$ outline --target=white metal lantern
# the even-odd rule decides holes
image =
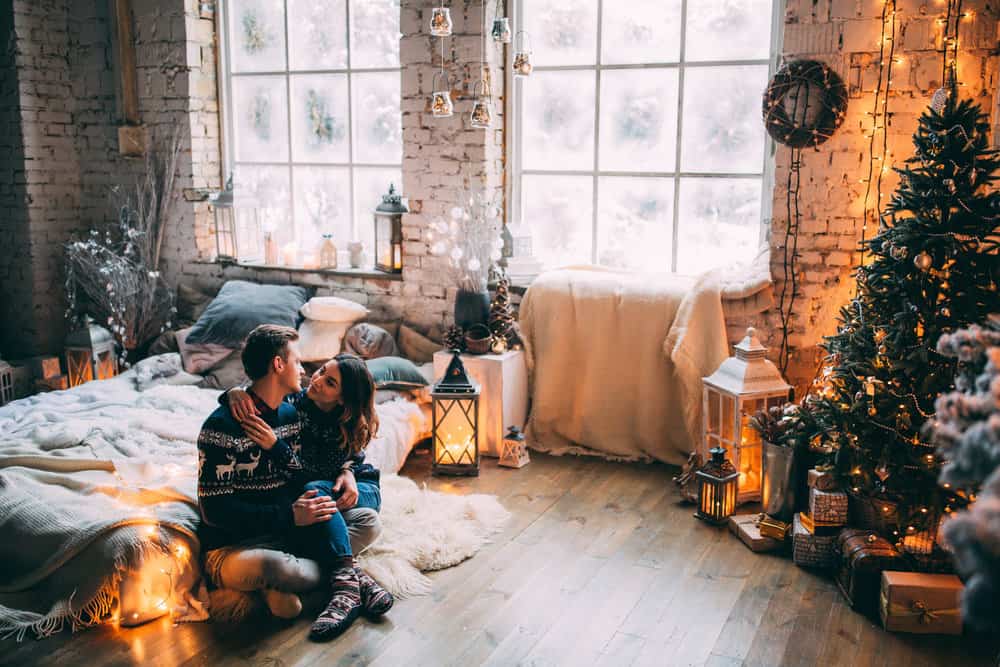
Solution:
[[[479,476],[479,437],[478,408],[480,389],[468,376],[459,355],[456,351],[444,375],[432,388],[432,451],[433,459],[432,474],[463,475]]]
[[[477,94],[470,116],[470,126],[481,129],[489,128],[492,122],[492,96],[490,88],[485,80],[479,80],[475,87]]]
[[[14,374],[13,367],[4,360],[0,359],[0,405],[4,405],[12,401],[14,397]]]
[[[234,203],[233,182],[232,175],[230,175],[223,190],[214,193],[208,198],[213,211],[217,249],[217,259],[221,261],[235,261],[239,258],[236,219],[236,213]]]
[[[110,379],[119,373],[114,338],[108,330],[95,324],[90,317],[86,317],[83,328],[70,333],[65,342],[68,385],[73,387],[95,379]]]
[[[765,357],[767,349],[761,345],[754,328],[748,328],[746,337],[734,346],[735,356],[726,359],[712,375],[703,379],[703,436],[698,452],[707,461],[711,449],[721,447],[731,453],[733,463],[739,474],[737,503],[759,500],[761,496],[762,446],[759,433],[749,425],[750,418],[756,411],[784,404],[787,400],[791,386],[787,384],[774,364]]]

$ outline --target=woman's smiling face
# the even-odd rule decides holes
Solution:
[[[340,369],[337,360],[330,360],[313,373],[307,391],[307,396],[319,406],[329,409],[341,401],[342,390]]]

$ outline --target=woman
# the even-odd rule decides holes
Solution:
[[[364,361],[351,354],[340,354],[317,369],[305,390],[285,397],[298,411],[301,426],[299,450],[272,459],[288,461],[287,470],[307,493],[336,500],[336,510],[326,520],[302,530],[298,537],[303,553],[316,553],[310,546],[321,541],[334,545],[335,558],[323,557],[321,564],[332,571],[333,593],[330,603],[312,626],[311,637],[326,640],[343,632],[362,610],[373,616],[383,615],[393,604],[393,597],[354,563],[354,555],[371,544],[381,531],[378,513],[381,503],[378,470],[364,461],[364,450],[378,430],[378,419],[374,409],[375,383]],[[220,400],[229,404],[231,412],[251,439],[266,448],[273,447],[277,438],[269,425],[260,418],[254,397],[238,387],[227,392]]]

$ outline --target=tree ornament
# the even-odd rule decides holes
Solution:
[[[864,395],[863,393],[859,391],[858,393],[857,391],[854,397],[856,402],[860,402],[864,400]]]
[[[885,356],[887,352],[887,347],[883,344],[884,345],[879,345],[877,351],[880,356]]]
[[[914,257],[914,265],[920,270],[925,272],[929,270],[933,263],[933,259],[931,255],[925,251],[922,251]]]
[[[945,87],[939,88],[933,93],[929,107],[935,112],[939,114],[942,112],[946,104],[949,94],[949,89]]]
[[[951,312],[949,308],[948,307],[944,307],[940,309],[940,311],[941,315],[945,318],[950,318],[951,316]]]
[[[956,184],[954,180],[950,178],[943,180],[943,183],[950,194],[954,194],[956,192],[957,188]]]
[[[885,482],[890,475],[888,468],[884,463],[880,463],[874,472],[881,482]]]

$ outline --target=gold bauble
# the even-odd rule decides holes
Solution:
[[[922,271],[927,271],[932,267],[933,259],[931,255],[925,251],[922,251],[914,257],[914,265]]]

